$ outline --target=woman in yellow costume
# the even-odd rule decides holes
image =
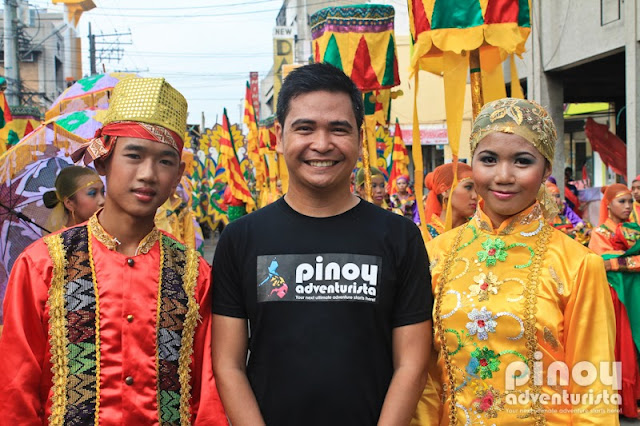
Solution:
[[[434,347],[436,354],[429,384],[417,409],[414,424],[465,425],[518,425],[618,424],[618,397],[611,379],[614,357],[615,327],[613,310],[602,259],[548,224],[548,207],[555,205],[544,192],[544,182],[551,172],[556,136],[554,124],[545,109],[531,101],[506,98],[485,105],[474,122],[471,137],[473,179],[481,201],[473,219],[426,244],[431,263],[434,297]],[[585,370],[589,372],[586,378],[581,377]]]
[[[640,375],[636,353],[636,348],[640,348],[640,315],[637,308],[640,302],[640,258],[638,254],[640,247],[635,245],[640,238],[640,226],[632,222],[628,222],[634,203],[631,191],[624,184],[614,184],[603,189],[603,196],[600,209],[600,226],[593,231],[589,246],[595,253],[604,257],[616,319],[616,344],[615,351],[616,361],[621,363],[622,388],[620,392],[622,396],[621,412],[625,417],[638,418],[637,400],[640,396]]]
[[[425,217],[427,221],[427,227],[429,234],[428,238],[432,239],[443,233],[445,228],[448,201],[453,183],[453,162],[439,166],[425,177],[425,187],[429,189],[425,207]],[[457,172],[458,183],[453,192],[451,203],[452,219],[453,227],[459,226],[467,222],[474,213],[477,205],[477,195],[471,175],[471,167],[464,163],[458,163]]]

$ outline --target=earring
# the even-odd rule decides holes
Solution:
[[[72,220],[75,226],[76,223],[77,225],[76,217],[75,219],[75,214],[74,210],[71,210],[71,214]]]

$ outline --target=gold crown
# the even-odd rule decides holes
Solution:
[[[187,102],[184,96],[162,78],[130,78],[118,82],[114,88],[107,113],[103,124],[106,125],[113,122],[132,121],[158,125],[173,131],[183,139],[186,128],[187,110]]]

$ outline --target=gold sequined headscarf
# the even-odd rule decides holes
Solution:
[[[470,140],[471,156],[473,156],[478,145],[483,138],[492,133],[498,132],[517,135],[523,138],[533,145],[549,162],[552,167],[554,161],[555,145],[557,138],[557,131],[552,119],[544,107],[533,101],[514,98],[504,98],[485,104],[473,123]],[[557,214],[557,205],[546,189],[544,184],[542,184],[537,198],[543,208],[546,217],[551,217]]]
[[[183,95],[162,78],[128,78],[121,81],[115,86],[103,124],[102,128],[97,130],[93,139],[72,154],[73,161],[77,162],[83,158],[86,165],[98,158],[105,158],[110,154],[118,137],[132,137],[150,140],[165,144],[175,149],[180,155],[184,145],[184,135],[186,130],[187,108],[187,102]]]
[[[534,145],[543,156],[552,164],[554,160],[555,144],[557,137],[557,132],[554,124],[546,109],[533,101],[514,98],[504,98],[485,104],[474,121],[470,138],[471,150],[472,157],[480,141],[490,133],[498,132],[518,135]]]

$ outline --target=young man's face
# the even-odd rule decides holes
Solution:
[[[640,181],[633,181],[632,184],[631,189],[633,197],[636,202],[640,202]]]
[[[312,198],[314,193],[343,189],[349,190],[350,176],[359,155],[361,131],[357,126],[350,98],[346,93],[335,93],[323,91],[316,91],[297,96],[291,100],[284,127],[276,122],[277,146],[278,153],[283,154],[289,171],[290,186],[309,193]]]
[[[118,210],[135,218],[154,218],[157,208],[163,204],[178,185],[184,166],[176,150],[165,144],[139,138],[119,137],[112,153],[106,161],[96,163],[96,167],[101,174],[105,174],[107,179],[107,190],[105,206],[105,213],[111,210]]]

